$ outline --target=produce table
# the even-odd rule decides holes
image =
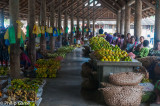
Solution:
[[[108,76],[111,74],[123,72],[132,72],[134,69],[135,68],[139,66],[142,66],[142,63],[134,59],[133,58],[132,62],[128,62],[127,60],[127,62],[123,61],[119,62],[104,62],[97,60],[94,59],[93,61],[93,65],[96,66],[97,70],[98,78],[99,82],[107,82],[108,80]]]

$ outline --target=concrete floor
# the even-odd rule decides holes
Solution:
[[[95,95],[94,93],[86,91],[81,89],[81,84],[83,80],[82,79],[80,74],[81,72],[81,66],[84,62],[88,61],[88,59],[82,57],[82,51],[81,49],[77,49],[72,53],[68,54],[65,60],[63,61],[61,70],[58,72],[57,77],[58,78],[52,79],[47,79],[47,83],[45,86],[42,98],[43,98],[42,103],[41,102],[40,106],[100,106],[100,103],[97,102],[92,99]]]
[[[58,78],[52,79],[47,79],[47,83],[44,88],[43,96],[42,97],[43,99],[40,105],[41,106],[104,106],[105,104],[103,97],[98,91],[88,91],[81,89],[81,84],[83,80],[81,77],[81,66],[83,63],[88,61],[88,58],[83,58],[81,49],[77,49],[72,53],[68,54],[64,61],[62,62],[62,66],[60,71],[58,72],[57,77]],[[143,104],[139,105],[142,106],[160,106],[156,104],[149,104],[151,105]]]

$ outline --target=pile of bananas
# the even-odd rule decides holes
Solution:
[[[36,74],[37,78],[47,78],[47,77],[51,78],[55,78],[56,76],[57,70],[61,69],[60,68],[60,61],[54,59],[44,60],[46,59],[41,59],[37,61],[37,63],[36,67],[37,65],[36,69],[37,67]]]
[[[4,76],[7,75],[9,71],[8,67],[0,67],[0,76]]]
[[[24,101],[22,102],[29,101],[34,101],[38,100],[37,95],[38,90],[39,86],[40,85],[42,84],[42,80],[40,79],[33,79],[35,80],[27,79],[16,79],[11,81],[11,85],[8,89],[7,93],[8,97],[7,100],[8,102],[17,101]]]

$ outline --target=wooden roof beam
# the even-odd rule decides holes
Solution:
[[[108,12],[105,12],[103,13],[99,16],[94,19],[96,20],[106,14]]]
[[[78,6],[71,11],[69,15],[71,15],[74,11],[78,9],[83,5],[89,1],[87,0],[83,2]]]
[[[81,12],[83,10],[83,8],[79,12],[76,13],[75,16],[80,13],[79,12]],[[100,3],[98,2],[95,4],[97,6]],[[89,13],[87,12],[88,10],[86,10],[84,14]],[[92,2],[91,1],[89,5],[93,3],[93,1]],[[89,8],[89,12],[92,8]],[[99,7],[98,7],[99,8]],[[88,8],[87,9],[88,9]]]
[[[92,14],[98,10],[100,9],[98,8],[97,7],[94,11],[93,13],[93,11],[90,13],[89,14],[90,17],[91,15]],[[86,19],[88,17],[88,13],[85,17]],[[103,7],[103,9],[104,9],[104,8]]]
[[[65,8],[61,11],[64,12],[74,5],[78,0],[76,0],[70,4]]]
[[[154,5],[152,4],[147,0],[142,0],[142,2],[143,2],[150,7],[155,10],[156,9]]]
[[[113,7],[105,1],[103,0],[100,1],[105,5],[106,5],[106,9],[107,8],[114,13],[115,13],[116,15],[118,10]]]

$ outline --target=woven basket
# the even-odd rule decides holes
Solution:
[[[141,58],[136,59],[142,63],[142,67],[143,65],[147,70],[153,62],[158,61],[159,57],[155,56],[147,56],[149,57]]]
[[[106,87],[115,87],[117,85],[109,84],[111,83],[101,82],[101,87],[105,88]]]
[[[108,106],[139,106],[141,102],[142,96],[142,87],[138,86],[129,86],[121,87],[116,86],[112,87],[108,87],[99,89],[102,91],[104,98],[105,101]]]
[[[145,76],[143,74],[131,72],[124,72],[115,74],[109,76],[109,79],[110,83],[115,84],[113,85],[124,86],[134,86],[139,84],[143,78]]]

